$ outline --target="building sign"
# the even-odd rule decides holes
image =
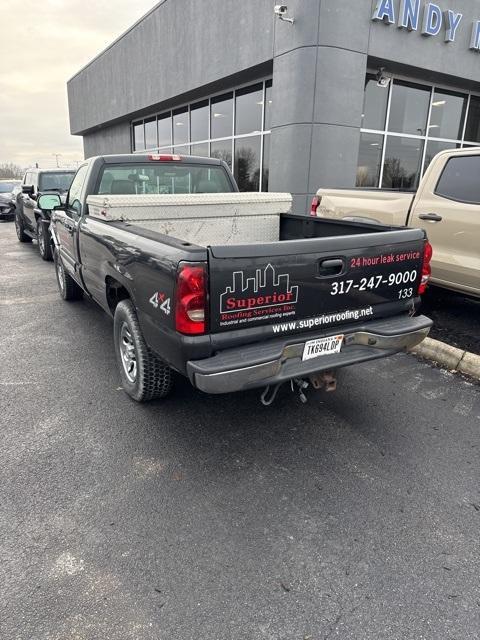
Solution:
[[[434,37],[442,34],[446,43],[455,41],[458,31],[462,28],[463,14],[450,9],[442,10],[436,3],[430,2],[422,4],[421,0],[401,0],[397,12],[395,0],[378,0],[372,17],[372,21],[383,21],[386,25],[395,24],[399,27],[411,31],[420,31],[425,37]],[[480,20],[472,22],[471,31],[470,49],[480,52]]]

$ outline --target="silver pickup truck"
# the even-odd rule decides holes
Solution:
[[[426,229],[433,249],[431,282],[439,286],[480,298],[480,148],[443,151],[435,156],[423,178],[416,193],[378,189],[319,189],[312,203],[311,215],[324,217],[413,227]]]

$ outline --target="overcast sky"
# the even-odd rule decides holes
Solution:
[[[107,2],[100,0],[0,0],[1,49],[0,56],[0,163],[13,162],[24,168],[38,162],[41,167],[55,166],[56,160],[52,154],[61,154],[59,161],[61,165],[75,166],[75,161],[83,159],[82,138],[69,134],[66,81],[139,18],[157,4],[159,0],[111,0]]]

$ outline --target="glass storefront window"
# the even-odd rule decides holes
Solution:
[[[235,169],[234,174],[240,191],[259,191],[260,163],[260,135],[255,137],[243,138],[235,140]]]
[[[232,93],[211,99],[211,137],[212,139],[232,136],[233,116],[233,95]]]
[[[225,161],[232,170],[232,141],[230,140],[211,142],[210,156]]]
[[[417,187],[421,170],[422,158],[424,141],[422,140],[404,137],[387,136],[384,165],[383,170],[383,177],[382,188],[389,188],[407,190],[414,189]]]
[[[434,140],[429,140],[427,143],[426,153],[425,155],[424,172],[425,172],[436,154],[444,150],[451,149],[460,148],[462,144],[458,143],[438,141]]]
[[[357,168],[356,187],[377,187],[379,182],[380,176],[381,164],[383,145],[383,136],[375,134],[362,133],[360,138],[359,155]]]
[[[264,130],[269,131],[271,128],[272,104],[272,81],[267,81],[265,84],[265,115]]]
[[[379,87],[375,76],[368,74],[366,78],[363,109],[362,114],[361,127],[367,129],[376,129],[383,130],[385,126],[389,89],[384,87]]]
[[[432,104],[430,122],[428,135],[432,137],[455,139],[461,139],[462,135],[467,102],[467,96],[462,94],[453,93],[439,90],[435,90],[433,97]]]
[[[190,115],[190,141],[207,140],[209,137],[209,106],[208,99],[199,103],[197,103],[191,106]]]
[[[192,144],[190,153],[194,156],[207,157],[209,156],[209,147],[208,142],[204,142],[206,143],[202,143]]]
[[[172,124],[171,115],[169,112],[167,115],[163,115],[158,117],[157,125],[158,129],[158,141],[159,147],[167,146],[173,144],[171,139],[172,135]]]
[[[383,95],[376,82],[376,76],[369,72],[366,77],[357,173],[357,186],[407,188],[411,185],[415,186],[435,155],[442,150],[459,148],[480,142],[480,97],[466,93],[394,79]],[[380,172],[376,167],[380,161]]]
[[[269,179],[269,170],[270,148],[270,135],[265,135],[263,143],[263,158],[262,181],[262,191],[268,191]]]
[[[244,189],[260,189],[267,191],[269,182],[269,149],[270,137],[268,133],[271,125],[272,101],[272,80],[266,80],[244,87],[240,87],[227,92],[155,115],[151,115],[141,121],[131,122],[131,143],[133,152],[144,152],[146,147],[149,152],[154,152],[202,157],[210,156],[224,160],[233,169],[235,164],[234,159],[235,149],[237,153],[239,176]],[[238,141],[245,140],[241,145]]]
[[[469,110],[466,127],[465,136],[465,140],[471,142],[475,142],[480,143],[480,97],[476,96],[471,96]]]
[[[145,121],[145,149],[154,149],[158,147],[157,136],[157,127],[156,118],[151,118]]]
[[[182,108],[173,111],[173,142],[175,145],[187,143],[189,140],[189,138],[188,108]]]
[[[235,135],[239,135],[253,133],[259,133],[261,129],[262,125],[263,97],[263,84],[257,85],[236,91],[235,100],[236,100],[235,117]]]
[[[389,125],[388,126],[389,131],[420,136],[426,136],[427,121],[431,94],[431,88],[407,83],[394,81],[392,90]]]
[[[134,124],[133,128],[134,148],[135,151],[141,151],[145,150],[145,144],[144,127],[143,122]]]

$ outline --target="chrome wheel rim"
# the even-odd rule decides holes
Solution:
[[[44,254],[45,250],[45,237],[44,232],[43,225],[41,222],[38,226],[37,231],[37,238],[39,246],[39,250],[42,255]]]
[[[127,378],[131,383],[135,383],[137,376],[137,357],[135,345],[130,331],[126,322],[123,322],[120,332],[120,342],[119,346],[121,359],[124,371]]]
[[[60,258],[57,258],[56,262],[56,266],[57,278],[61,292],[62,291],[63,293],[64,289],[64,270]]]

